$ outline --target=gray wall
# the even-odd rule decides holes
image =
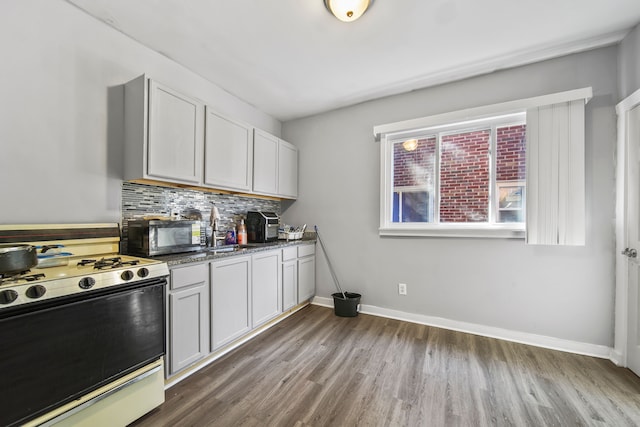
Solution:
[[[363,294],[362,303],[401,311],[606,346],[613,345],[614,251],[614,202],[615,104],[618,98],[617,77],[617,45],[462,81],[369,102],[311,117],[283,123],[283,137],[300,147],[300,197],[296,203],[284,207],[283,217],[289,223],[317,224],[344,289]],[[382,238],[378,236],[379,214],[379,144],[373,141],[372,130],[375,125],[516,99],[593,86],[594,97],[586,107],[587,243],[585,247],[529,247],[521,240],[448,238]],[[327,297],[335,290],[322,255],[318,257],[317,295]],[[398,296],[398,282],[408,283],[408,296]]]
[[[0,223],[120,222],[121,210],[123,95],[122,84],[144,73],[183,93],[202,99],[217,110],[275,134],[280,135],[280,123],[165,57],[146,48],[62,0],[3,0],[0,16],[0,51],[3,57],[0,72],[0,201]]]
[[[635,90],[640,89],[640,24],[628,33],[620,44],[619,57],[619,73],[620,77],[619,82],[620,100],[621,100],[632,94]]]

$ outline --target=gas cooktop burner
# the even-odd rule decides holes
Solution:
[[[0,284],[4,284],[15,283],[19,281],[23,281],[30,282],[36,281],[45,277],[45,274],[41,273],[33,274],[27,274],[31,271],[30,270],[10,275],[4,274],[0,274]]]
[[[94,269],[98,270],[113,269],[122,267],[127,266],[134,266],[139,264],[141,262],[139,260],[135,260],[123,261],[121,257],[114,257],[112,258],[103,258],[99,260],[89,259],[85,259],[78,262],[77,265],[82,266],[94,264]]]
[[[24,270],[26,271],[22,271],[15,273],[0,273],[0,280],[18,277],[19,276],[25,275],[28,273],[30,273],[30,270]]]

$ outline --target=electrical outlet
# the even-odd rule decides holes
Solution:
[[[398,286],[398,293],[401,295],[407,295],[407,285],[404,283],[399,283]]]

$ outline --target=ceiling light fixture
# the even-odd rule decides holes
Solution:
[[[402,143],[403,148],[407,151],[413,151],[417,149],[418,145],[418,140],[416,139],[408,139]]]
[[[325,6],[335,17],[344,22],[350,22],[354,21],[364,14],[368,7],[372,4],[374,0],[324,0]]]

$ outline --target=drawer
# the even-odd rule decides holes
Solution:
[[[304,244],[306,245],[301,245],[297,247],[297,255],[299,258],[302,257],[313,255],[315,254],[315,244]]]
[[[208,283],[209,265],[208,263],[202,263],[200,264],[190,265],[183,267],[177,267],[170,270],[171,278],[170,289],[177,289],[193,285],[200,284],[204,282]]]
[[[298,256],[297,247],[286,247],[282,249],[282,262],[296,259]]]

